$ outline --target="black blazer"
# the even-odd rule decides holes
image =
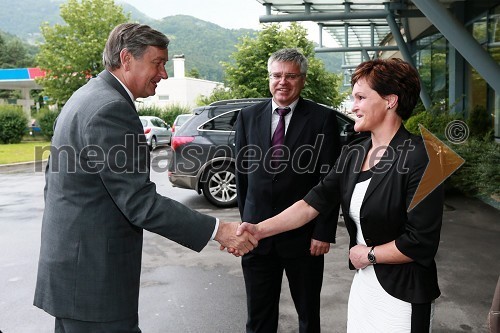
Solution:
[[[394,297],[412,303],[423,303],[432,301],[440,295],[437,279],[437,271],[434,259],[439,243],[444,200],[442,186],[438,187],[413,209],[409,213],[407,210],[414,195],[428,163],[428,158],[423,141],[420,137],[410,134],[402,125],[391,142],[383,159],[372,169],[374,172],[362,204],[360,214],[361,226],[367,246],[379,245],[395,240],[397,248],[405,255],[413,259],[410,263],[393,265],[385,264],[376,264],[374,268],[378,279],[383,288]],[[304,200],[321,213],[329,211],[329,207],[340,202],[350,239],[350,248],[356,245],[356,226],[349,216],[350,203],[353,191],[366,154],[371,146],[371,138],[344,149],[334,168],[324,180],[308,193]],[[351,270],[355,268],[349,262]]]
[[[286,133],[284,145],[289,148],[288,161],[283,163],[283,170],[272,170],[269,158],[267,154],[271,146],[271,128],[272,104],[270,100],[245,108],[240,112],[236,127],[237,171],[237,187],[239,210],[243,221],[257,223],[279,213],[301,198],[326,175],[333,165],[340,151],[340,142],[336,117],[334,111],[311,101],[300,98],[294,111]],[[309,253],[311,238],[327,242],[335,242],[335,237],[338,214],[338,206],[329,208],[327,212],[310,224],[296,230],[291,231],[259,241],[259,246],[253,251],[262,255],[269,252],[273,244],[280,255],[287,257],[296,257]]]

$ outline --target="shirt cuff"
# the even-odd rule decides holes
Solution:
[[[215,237],[218,230],[219,224],[219,220],[220,219],[216,218],[216,222],[215,225],[214,230],[210,239],[210,240],[214,240]]]

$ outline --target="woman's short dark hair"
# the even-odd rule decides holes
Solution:
[[[409,118],[419,98],[420,88],[420,82],[417,70],[410,64],[398,58],[392,58],[388,59],[377,59],[366,61],[358,65],[351,78],[351,86],[353,87],[355,83],[361,79],[365,79],[370,87],[383,97],[393,94],[398,96],[398,106],[395,112],[404,120]]]
[[[103,52],[103,64],[108,71],[120,68],[121,64],[120,57],[120,53],[123,49],[127,49],[131,53],[133,57],[137,59],[141,58],[148,46],[155,46],[164,49],[168,48],[169,40],[163,33],[153,29],[147,25],[143,25],[135,23],[126,23],[116,26],[110,33]]]

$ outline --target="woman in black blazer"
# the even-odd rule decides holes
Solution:
[[[350,239],[349,265],[351,269],[357,269],[351,288],[348,309],[348,332],[429,332],[431,328],[434,300],[440,295],[434,258],[439,244],[444,198],[441,186],[435,189],[415,206],[409,209],[412,200],[428,163],[428,158],[422,138],[411,134],[403,126],[402,121],[409,117],[418,99],[420,86],[418,74],[414,68],[400,59],[378,59],[360,63],[352,77],[353,112],[356,116],[355,131],[371,131],[371,137],[343,150],[333,170],[301,200],[279,214],[256,225],[243,223],[238,231],[248,230],[258,239],[302,226],[340,201]]]

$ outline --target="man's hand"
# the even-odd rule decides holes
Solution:
[[[214,239],[221,244],[221,250],[227,248],[229,253],[231,253],[236,256],[241,256],[247,253],[255,248],[258,244],[257,239],[249,232],[245,231],[237,235],[237,230],[240,223],[234,222],[220,222],[219,227],[216,234]]]
[[[319,256],[328,253],[330,248],[330,243],[328,242],[319,241],[314,239],[311,239],[311,243],[310,252],[312,256]]]
[[[368,253],[370,250],[370,248],[364,245],[362,245],[358,244],[351,248],[349,252],[349,258],[351,262],[356,269],[362,269],[368,266],[370,263],[368,259]]]

